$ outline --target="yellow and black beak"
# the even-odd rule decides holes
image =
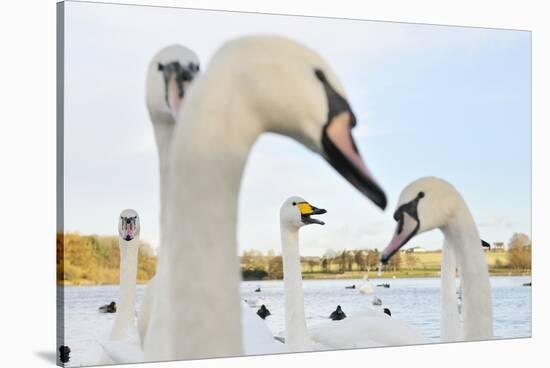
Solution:
[[[311,217],[312,215],[316,215],[325,214],[327,211],[324,209],[317,208],[313,206],[307,202],[300,202],[296,204],[300,212],[302,222],[307,225],[310,224],[318,224],[322,225],[326,224],[322,221]]]

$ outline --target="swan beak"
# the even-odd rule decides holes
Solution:
[[[296,203],[301,215],[301,219],[304,224],[316,224],[323,225],[326,224],[322,221],[311,217],[313,215],[317,215],[324,214],[327,212],[325,209],[321,209],[313,206],[307,202]]]
[[[397,228],[395,233],[389,245],[383,250],[381,257],[381,262],[386,265],[390,258],[413,237],[417,232],[419,228],[419,221],[415,219],[406,212],[402,212],[402,214],[398,221]]]
[[[165,84],[166,102],[174,119],[177,119],[178,113],[180,109],[185,93],[188,89],[190,84],[195,77],[199,70],[198,65],[191,63],[186,66],[181,65],[178,61],[176,61],[166,64],[158,63],[158,71],[163,74]]]
[[[189,85],[189,81],[183,81],[178,79],[176,75],[172,75],[168,81],[167,96],[168,104],[171,111],[173,117],[176,119],[182,103],[185,91],[186,91]]]
[[[126,241],[129,241],[133,240],[134,236],[133,231],[127,231],[123,230],[122,238]]]
[[[137,216],[132,218],[126,218],[121,216],[120,235],[125,241],[129,241],[134,239],[138,231],[136,224],[137,218]]]
[[[323,131],[322,142],[326,160],[347,180],[357,189],[375,203],[379,207],[384,210],[387,204],[386,196],[384,192],[374,179],[361,157],[351,134],[351,130],[355,125],[355,117],[351,111],[346,111],[335,116],[328,122]]]

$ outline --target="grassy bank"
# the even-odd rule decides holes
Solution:
[[[439,269],[435,270],[423,270],[404,270],[383,272],[379,277],[376,272],[371,271],[368,275],[370,279],[379,278],[383,279],[404,278],[435,277],[439,277],[440,273]],[[333,279],[361,279],[368,273],[360,271],[347,271],[343,273],[304,272],[302,275],[304,280]],[[490,276],[531,276],[531,271],[497,269],[499,270],[490,270]]]

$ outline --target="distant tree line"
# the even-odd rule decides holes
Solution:
[[[119,274],[120,258],[119,241],[117,236],[100,236],[94,235],[84,236],[77,233],[57,234],[57,283],[92,284],[115,284],[119,282]],[[138,282],[147,282],[155,273],[157,260],[148,244],[141,241],[138,257]]]
[[[302,273],[313,273],[340,274],[353,271],[369,272],[378,271],[379,266],[383,272],[394,272],[402,270],[408,270],[432,268],[435,266],[423,264],[427,256],[437,262],[437,269],[439,269],[439,254],[439,250],[418,255],[413,252],[397,252],[390,260],[387,265],[380,265],[380,251],[376,249],[360,249],[336,251],[330,249],[321,257],[301,257]],[[244,251],[241,257],[241,270],[244,279],[282,279],[283,275],[282,257],[270,249],[265,255],[260,250],[253,249]],[[531,241],[527,235],[522,233],[514,233],[508,243],[508,250],[503,256],[493,258],[495,263],[489,265],[491,269],[506,269],[522,271],[531,270]]]
[[[345,250],[338,252],[331,250],[327,251],[323,257],[301,257],[302,272],[307,273],[327,273],[340,274],[351,271],[376,271],[381,266],[379,262],[380,254],[378,249],[368,250],[370,249],[358,250]],[[265,255],[260,251],[255,249],[245,250],[240,258],[242,276],[245,280],[278,279],[283,279],[283,271],[282,256],[278,255],[272,250],[268,251]],[[389,270],[396,271],[401,268],[401,254],[396,254],[387,265],[381,267],[383,271]]]
[[[114,236],[81,235],[77,233],[66,233],[57,235],[57,279],[59,283],[92,284],[115,284],[119,282],[119,267],[120,257],[118,237]],[[376,272],[380,266],[380,251],[376,249],[360,249],[337,251],[330,249],[321,257],[301,257],[302,273],[342,274],[350,271]],[[243,252],[240,258],[242,277],[247,280],[283,279],[283,270],[282,257],[271,250],[264,254],[260,251],[252,249]],[[491,268],[524,271],[531,269],[531,240],[525,233],[514,233],[508,243],[508,250],[502,254],[502,258],[497,258]],[[382,266],[382,271],[396,271],[426,268],[422,260],[424,256],[409,252],[398,252],[392,257],[387,265]],[[155,273],[157,260],[148,244],[142,241],[138,258],[138,282],[147,282]],[[431,252],[438,264],[437,253]]]

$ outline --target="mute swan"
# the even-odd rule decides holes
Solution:
[[[153,124],[159,157],[161,197],[161,224],[164,223],[165,212],[162,199],[166,192],[167,184],[168,157],[173,133],[179,110],[195,76],[199,73],[199,60],[196,54],[186,47],[175,45],[160,50],[153,58],[149,65],[146,88],[147,94],[147,106],[151,120]],[[283,352],[282,345],[274,341],[270,331],[264,323],[260,321],[257,315],[251,311],[241,310],[244,343],[249,354],[262,354]],[[155,291],[156,276],[150,280],[146,288],[138,317],[140,340],[143,345],[150,318],[152,302]]]
[[[491,339],[493,335],[493,326],[491,292],[487,264],[480,244],[481,240],[473,218],[464,200],[457,190],[449,183],[441,179],[433,177],[426,177],[417,180],[407,186],[402,192],[399,199],[397,209],[394,214],[394,218],[398,223],[394,237],[384,251],[381,257],[382,262],[386,263],[393,255],[415,235],[437,228],[444,232],[446,249],[452,250],[461,275],[463,295],[463,325],[460,337],[465,340],[478,340]],[[454,309],[456,309],[456,297],[454,297]]]
[[[136,285],[139,245],[139,238],[140,228],[139,217],[136,211],[131,209],[126,209],[120,214],[118,227],[119,233],[120,263],[120,282],[118,302],[118,308],[111,336],[111,340],[120,340],[126,338],[135,328],[135,305]]]
[[[453,342],[462,340],[462,329],[460,317],[462,306],[462,283],[459,284],[458,298],[457,296],[456,285],[456,261],[453,248],[452,250],[445,240],[442,248],[441,269],[441,336],[440,338],[441,342]],[[489,244],[483,240],[481,240],[482,247],[489,247]]]
[[[146,104],[153,127],[158,154],[160,187],[160,223],[164,223],[164,216],[163,197],[166,193],[168,161],[170,147],[176,120],[184,98],[190,87],[190,84],[199,72],[199,58],[192,50],[180,45],[172,45],[162,49],[156,53],[149,64],[146,80]],[[155,276],[149,282],[146,287],[138,314],[138,324],[141,343],[143,344],[149,321],[155,285]],[[162,245],[162,238],[160,244]]]
[[[110,341],[101,341],[102,354],[97,361],[86,363],[92,365],[103,364],[141,362],[143,355],[139,347],[139,336],[136,328],[135,317],[135,305],[136,283],[138,260],[140,225],[139,217],[136,211],[131,209],[126,209],[120,214],[118,227],[119,235],[120,259],[120,281],[117,313],[110,337]],[[98,359],[96,356],[93,360]]]
[[[363,279],[363,283],[360,287],[359,290],[360,292],[365,294],[369,294],[374,292],[374,290],[369,280],[368,275],[367,274]]]
[[[160,213],[161,223],[163,218],[162,197],[165,192],[168,154],[176,117],[190,83],[198,72],[199,68],[198,58],[194,52],[184,46],[172,45],[162,49],[154,56],[149,64],[146,81],[146,104],[153,126],[159,159],[161,208]],[[122,363],[139,362],[144,360],[142,346],[150,318],[152,300],[155,292],[155,276],[149,282],[146,287],[138,314],[138,326],[139,338],[135,336],[135,326],[132,313],[132,326],[134,330],[134,334],[123,341],[102,343],[103,349],[111,363]],[[130,323],[127,323],[129,329]]]
[[[145,355],[148,360],[170,360],[241,355],[243,350],[240,322],[233,317],[239,314],[239,270],[236,240],[236,222],[238,198],[242,174],[251,147],[262,132],[274,132],[292,137],[323,157],[345,178],[362,193],[384,209],[386,205],[386,196],[365,167],[350,133],[356,122],[341,85],[327,63],[313,51],[289,39],[271,36],[251,36],[227,42],[212,58],[207,70],[196,79],[180,111],[174,134],[169,170],[170,184],[163,203],[166,213],[162,234],[163,243],[157,270],[158,291],[155,296],[149,329],[145,339]]]
[[[165,212],[162,199],[166,193],[167,183],[168,158],[172,137],[178,114],[185,96],[188,92],[192,81],[199,73],[199,60],[197,55],[191,50],[183,46],[173,45],[160,50],[152,59],[148,68],[146,88],[147,94],[146,102],[150,117],[153,124],[159,158],[160,176],[161,211],[160,222],[164,223]],[[282,351],[282,345],[275,342],[266,325],[260,321],[256,314],[242,310],[243,320],[242,321],[245,345],[249,354],[259,354],[276,353]],[[138,317],[138,323],[141,343],[143,344],[147,331],[155,290],[156,276],[150,280],[146,288]]]
[[[310,328],[306,327],[300,263],[299,242],[299,231],[301,227],[311,224],[324,224],[323,222],[310,216],[326,213],[325,210],[314,207],[300,197],[291,197],[283,203],[280,212],[282,250],[285,303],[285,344],[290,351],[304,351],[322,349],[334,349],[383,346],[406,345],[423,343],[426,341],[405,323],[397,319],[390,318],[384,313],[370,309],[364,311],[335,322],[324,323]]]

